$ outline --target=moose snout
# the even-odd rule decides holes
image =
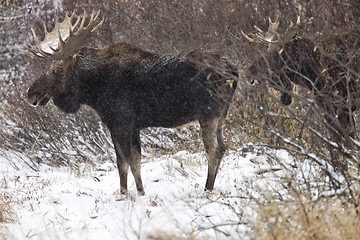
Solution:
[[[39,102],[36,96],[28,96],[27,100],[28,104],[34,107],[37,107],[39,104]]]
[[[47,95],[40,96],[36,94],[32,94],[28,92],[27,100],[28,104],[34,107],[42,106],[47,104],[50,99]]]
[[[255,85],[255,79],[251,78],[252,79],[247,79],[248,84],[252,86]]]

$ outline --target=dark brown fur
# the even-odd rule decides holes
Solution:
[[[74,56],[70,57],[65,61],[54,62],[52,69],[33,83],[28,92],[28,97],[31,104],[36,105],[45,105],[51,97],[55,104],[63,111],[69,113],[75,113],[83,103],[96,110],[105,125],[109,128],[116,151],[117,161],[120,178],[121,192],[125,193],[127,189],[127,177],[129,165],[134,176],[138,192],[144,194],[140,171],[141,164],[140,159],[141,155],[140,130],[147,127],[176,127],[198,119],[200,124],[203,141],[206,149],[208,161],[208,176],[205,189],[212,190],[219,165],[225,151],[225,146],[222,134],[224,120],[231,100],[236,87],[235,79],[237,75],[236,69],[222,58],[215,54],[198,50],[179,56],[164,56],[148,52],[126,43],[119,43],[104,49],[83,48]]]

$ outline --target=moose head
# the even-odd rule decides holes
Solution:
[[[291,95],[287,92],[292,89],[290,82],[278,77],[273,69],[278,69],[280,73],[282,70],[281,61],[278,61],[277,56],[276,56],[283,46],[287,44],[297,33],[299,30],[300,17],[295,24],[291,22],[286,31],[282,36],[277,31],[280,22],[279,15],[273,23],[270,18],[268,19],[269,23],[268,30],[265,32],[258,27],[254,26],[257,31],[258,32],[248,35],[243,32],[241,33],[250,43],[255,43],[259,46],[263,45],[267,46],[267,50],[264,52],[260,52],[250,64],[246,66],[243,72],[248,82],[253,83],[255,80],[261,83],[264,79],[268,79],[271,86],[278,90],[282,90],[281,101],[284,105],[289,105],[292,100]]]
[[[70,17],[66,11],[65,19],[60,23],[55,13],[55,24],[54,29],[49,33],[44,22],[44,27],[45,35],[44,40],[40,42],[33,29],[31,29],[36,42],[36,46],[26,46],[25,50],[18,47],[20,51],[28,55],[38,58],[46,58],[52,62],[49,72],[43,75],[36,80],[29,89],[27,94],[29,103],[35,107],[45,105],[52,98],[57,106],[66,112],[71,113],[75,112],[80,108],[79,94],[77,94],[79,82],[76,75],[76,71],[78,63],[76,55],[89,37],[93,33],[101,26],[104,20],[98,21],[100,10],[96,13],[93,11],[87,25],[85,27],[86,11],[84,11],[82,21],[80,16],[74,24],[72,23],[76,12],[74,11]]]

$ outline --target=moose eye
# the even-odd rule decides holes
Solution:
[[[56,75],[62,75],[63,71],[63,70],[64,69],[59,67],[55,69],[54,72]]]
[[[257,71],[256,66],[255,65],[251,65],[253,66],[249,67],[249,70],[252,75],[256,75]]]

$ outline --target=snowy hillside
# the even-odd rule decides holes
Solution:
[[[251,204],[252,197],[259,194],[258,190],[264,191],[268,188],[281,187],[270,179],[265,182],[259,178],[259,174],[280,168],[280,166],[270,166],[265,155],[240,150],[229,152],[222,163],[216,182],[216,190],[212,193],[204,193],[203,189],[206,178],[207,167],[204,154],[194,154],[184,151],[179,152],[173,155],[166,155],[159,158],[145,158],[143,162],[142,171],[146,194],[142,197],[137,196],[132,176],[129,183],[130,195],[126,197],[119,194],[119,178],[115,164],[109,163],[93,166],[84,163],[77,170],[70,167],[58,168],[43,166],[39,172],[35,172],[28,168],[24,167],[20,170],[15,170],[9,166],[7,160],[1,159],[0,181],[1,187],[5,193],[16,201],[14,207],[16,218],[15,223],[1,224],[2,237],[9,239],[143,239],[152,236],[193,236],[199,239],[249,239],[250,224],[256,220]],[[285,157],[284,164],[289,161],[289,157],[284,151],[280,151],[276,154],[280,157]]]

